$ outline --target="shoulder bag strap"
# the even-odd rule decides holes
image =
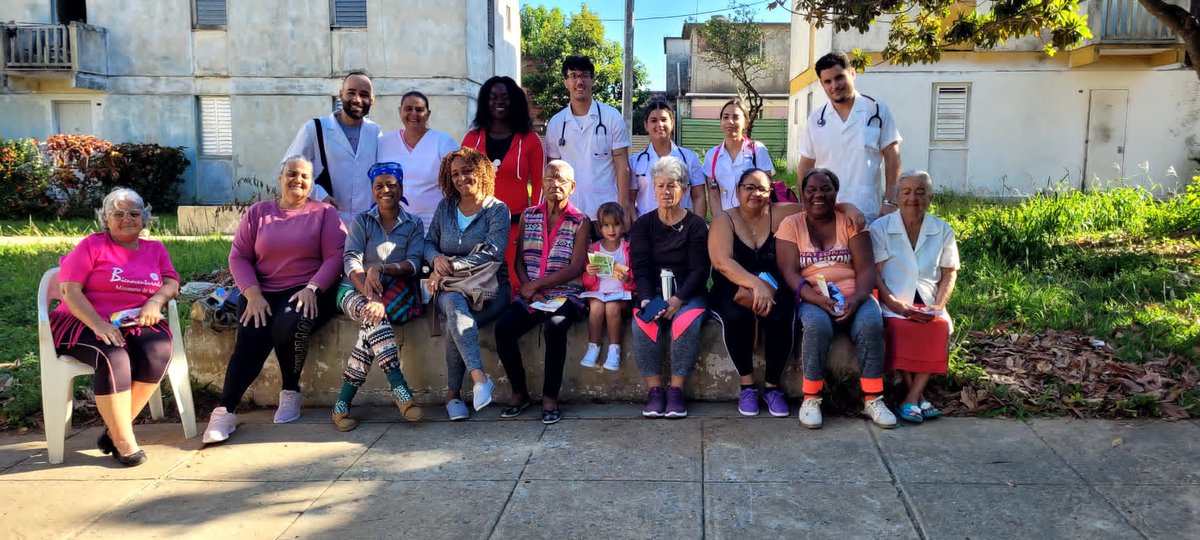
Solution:
[[[314,118],[313,121],[318,145],[320,160],[323,168],[322,173],[313,181],[318,185],[325,189],[330,196],[333,196],[331,180],[326,155],[323,132],[323,127],[319,118]]]

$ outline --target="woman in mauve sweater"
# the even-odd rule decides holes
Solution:
[[[268,355],[274,351],[280,365],[282,386],[274,423],[287,423],[298,419],[302,402],[299,381],[308,350],[310,335],[335,313],[336,286],[341,273],[346,230],[335,207],[308,198],[312,185],[312,164],[302,157],[294,156],[285,160],[279,176],[281,198],[252,205],[239,224],[229,256],[230,270],[242,294],[237,307],[239,323],[235,345],[226,373],[220,405],[213,411],[203,435],[204,443],[225,441],[236,428],[235,410],[245,392],[260,373]]]

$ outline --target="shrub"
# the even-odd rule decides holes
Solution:
[[[184,155],[183,147],[166,147],[155,144],[122,143],[113,147],[111,151],[92,159],[86,172],[87,177],[97,179],[104,194],[118,186],[126,187],[134,190],[142,196],[145,202],[159,212],[176,210],[178,203],[178,189],[183,180],[182,175],[191,163]]]
[[[52,214],[55,204],[47,195],[47,190],[50,184],[51,169],[46,163],[35,139],[15,139],[13,140],[0,140],[0,217],[8,219],[25,219],[31,216],[42,217]]]
[[[58,203],[55,214],[59,216],[82,217],[91,217],[93,209],[97,206],[106,192],[100,182],[86,174],[93,160],[109,153],[112,148],[112,143],[91,135],[69,134],[51,135],[44,143],[44,154],[55,166],[47,195]]]

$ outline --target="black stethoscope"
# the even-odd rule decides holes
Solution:
[[[599,123],[594,129],[594,136],[600,136],[600,130],[603,129],[603,134],[606,138],[608,135],[608,131],[606,126],[603,122],[603,112],[597,108]],[[557,145],[561,147],[566,145],[565,134],[565,130],[568,119],[564,118],[564,119],[560,133],[560,137]]]
[[[637,170],[640,163],[643,157],[646,159],[648,166],[650,159],[649,152],[653,146],[649,146],[636,156],[633,169]],[[685,155],[680,148],[676,146],[672,152],[678,155],[686,168],[690,166]],[[645,176],[649,171],[636,175],[639,176]]]
[[[875,105],[875,112],[868,120],[866,125],[870,127],[872,121],[877,121],[878,127],[882,128],[882,120],[880,114],[880,107],[877,101],[869,96],[863,94],[859,94],[860,97],[864,97],[872,101]],[[825,114],[829,103],[823,105],[819,118],[816,124],[819,127],[823,127],[826,125]]]

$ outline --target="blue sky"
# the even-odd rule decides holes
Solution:
[[[635,6],[634,43],[634,55],[646,65],[649,76],[649,88],[653,90],[665,90],[665,60],[663,52],[663,37],[680,35],[684,22],[692,15],[701,22],[717,14],[730,15],[729,0],[636,0]],[[607,38],[623,44],[624,38],[624,0],[595,0],[587,3],[589,9],[598,13],[605,27]],[[766,10],[767,0],[737,0],[741,2],[754,5],[757,9],[756,19],[765,22],[790,22],[790,14],[782,9]],[[581,2],[560,0],[523,0],[522,4],[561,8],[565,14],[577,13],[580,9]]]

